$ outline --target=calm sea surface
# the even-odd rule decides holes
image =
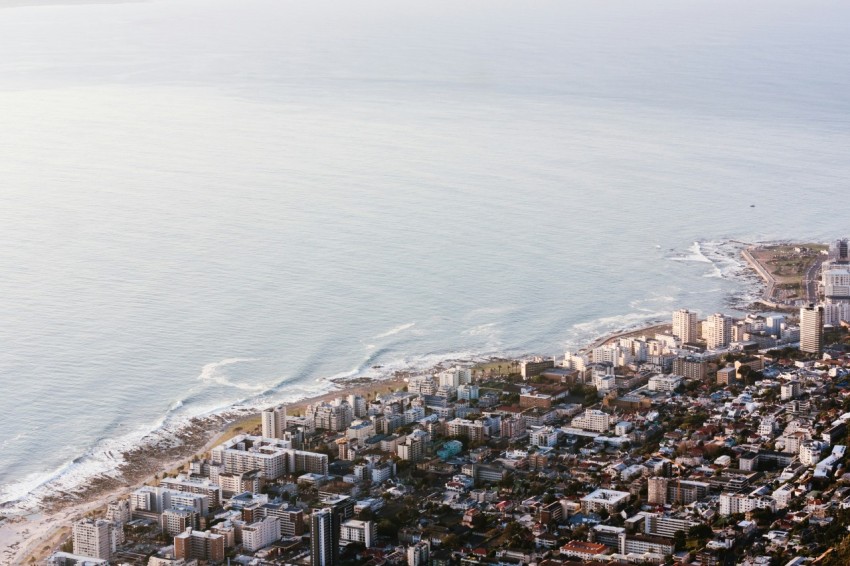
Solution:
[[[192,0],[28,6],[0,1],[0,499],[24,510],[48,490],[74,488],[88,476],[110,470],[120,449],[161,426],[239,403],[260,405],[325,390],[328,377],[371,375],[479,356],[533,353],[559,355],[609,330],[662,318],[684,306],[712,313],[753,291],[733,276],[741,269],[724,239],[828,239],[847,235],[850,132],[850,6],[847,2],[731,1],[380,1]]]

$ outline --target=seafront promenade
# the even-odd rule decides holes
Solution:
[[[766,285],[763,295],[762,302],[770,306],[780,307],[777,302],[775,304],[774,297],[777,281],[771,274],[752,254],[749,247],[741,251],[742,255],[747,262],[758,274],[765,281]]]

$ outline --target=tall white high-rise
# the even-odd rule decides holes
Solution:
[[[264,410],[261,415],[262,423],[262,436],[266,438],[284,438],[286,430],[286,409],[285,405],[281,405]]]
[[[678,337],[683,344],[696,341],[697,337],[697,313],[685,309],[681,309],[673,312],[672,323],[672,332],[674,336]]]
[[[824,292],[824,296],[827,303],[833,303],[850,302],[850,265],[831,262],[824,262],[822,270],[822,283]]]
[[[73,554],[108,560],[110,560],[115,548],[113,530],[116,526],[109,521],[101,519],[86,519],[73,524]]]
[[[715,349],[727,347],[731,341],[732,318],[719,313],[715,313],[707,318],[705,327],[706,331],[705,339],[708,349]]]
[[[823,348],[824,306],[809,305],[800,309],[800,350],[804,352],[818,354],[822,352]]]

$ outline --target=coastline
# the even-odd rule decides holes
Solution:
[[[260,409],[239,409],[194,418],[170,435],[155,442],[143,442],[122,454],[124,462],[117,468],[115,476],[101,475],[92,478],[77,490],[58,493],[42,500],[40,511],[32,514],[7,517],[0,522],[0,566],[43,560],[69,537],[71,523],[88,515],[103,513],[109,502],[125,496],[144,485],[153,484],[165,473],[173,474],[182,469],[196,457],[204,457],[216,445],[243,432],[260,432]],[[328,380],[334,385],[332,390],[285,404],[290,415],[300,414],[308,404],[332,400],[343,395],[358,394],[368,397],[397,390],[406,386],[409,372],[399,372],[384,379],[368,378],[343,378]],[[636,327],[607,333],[590,344],[594,347],[628,335],[662,332],[671,326],[653,321]],[[428,371],[438,371],[445,366],[439,364]]]
[[[221,412],[192,418],[176,427],[151,433],[130,449],[121,454],[121,463],[112,475],[103,474],[90,478],[78,488],[43,498],[36,512],[3,518],[4,514],[0,509],[0,565],[21,563],[44,558],[68,537],[71,523],[86,515],[101,513],[109,502],[126,495],[140,486],[155,482],[162,473],[175,473],[195,457],[205,456],[214,445],[243,432],[260,431],[260,411],[258,407],[229,408]],[[404,387],[408,376],[443,369],[442,363],[428,369],[412,372],[396,372],[381,378],[360,377],[328,379],[329,389],[319,394],[285,403],[291,415],[299,414],[307,404],[330,400],[348,394],[374,395]],[[741,258],[739,246],[747,245],[730,239],[731,251],[722,244],[712,253],[713,259],[705,258],[720,272],[719,264],[726,268],[717,276],[737,280],[741,285],[741,294],[754,282],[756,288],[763,288],[764,283]],[[655,319],[608,331],[583,346],[581,350],[586,351],[623,337],[669,332],[671,325]],[[738,265],[725,265],[728,261]]]
[[[603,336],[595,340],[583,349],[583,351],[589,351],[608,344],[618,339],[623,338],[633,337],[646,334],[654,335],[659,333],[663,334],[668,333],[672,330],[672,324],[654,321],[648,323],[637,328],[618,330]]]
[[[0,515],[0,542],[0,566],[11,565],[43,560],[70,535],[70,524],[89,514],[103,512],[109,502],[127,495],[143,485],[154,483],[163,473],[173,473],[181,469],[194,458],[206,455],[215,445],[243,432],[260,431],[260,410],[242,409],[193,418],[166,439],[142,443],[121,454],[124,461],[117,469],[115,476],[101,475],[92,478],[77,490],[57,493],[53,497],[43,498],[40,511],[26,515]],[[332,380],[334,390],[286,404],[293,415],[301,411],[309,404],[331,400],[342,395],[359,394],[366,396],[394,391],[406,385],[406,375],[398,375],[384,379],[362,378],[348,380],[342,379]]]

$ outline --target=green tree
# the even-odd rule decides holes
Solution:
[[[681,530],[677,530],[674,534],[673,541],[675,551],[680,551],[685,549],[686,543],[686,537],[685,532]]]
[[[692,540],[703,541],[708,539],[713,536],[713,532],[710,526],[703,524],[699,524],[691,527],[688,531],[688,538]]]
[[[452,533],[443,538],[441,545],[447,548],[452,549],[456,549],[460,548],[461,541],[458,536]]]
[[[379,535],[382,536],[394,538],[396,535],[398,530],[398,526],[395,522],[388,519],[381,519],[377,524],[377,530]]]
[[[583,405],[587,406],[596,404],[598,401],[597,389],[593,386],[586,386],[584,393]]]

